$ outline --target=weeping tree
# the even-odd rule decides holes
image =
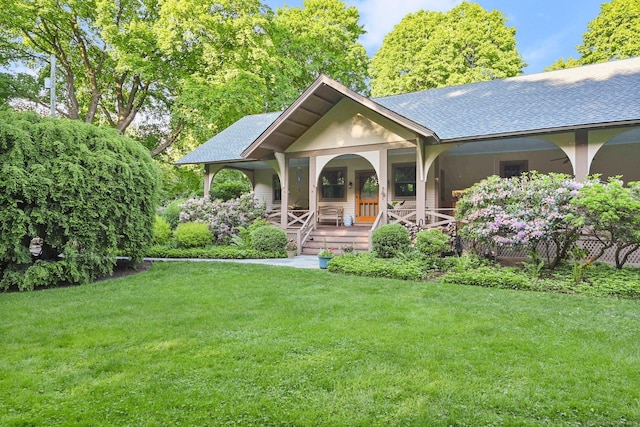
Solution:
[[[33,113],[20,113],[3,110],[0,119],[0,289],[16,288],[23,290],[67,284],[85,284],[96,277],[112,273],[117,253],[129,256],[134,263],[142,259],[144,249],[150,240],[159,184],[158,172],[147,150],[139,144],[108,128],[100,128],[73,120],[43,118]]]

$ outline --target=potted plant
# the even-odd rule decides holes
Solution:
[[[334,252],[332,248],[327,248],[326,241],[325,239],[324,243],[324,247],[322,251],[318,254],[319,266],[322,269],[327,269],[328,262],[335,256]]]
[[[297,246],[296,242],[292,239],[291,238],[285,247],[285,249],[288,258],[292,258],[297,255]]]

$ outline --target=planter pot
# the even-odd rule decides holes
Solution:
[[[297,251],[295,250],[291,251],[286,251],[288,259],[289,258],[293,258],[297,255]]]
[[[318,256],[319,263],[319,267],[322,269],[327,269],[327,266],[328,262],[334,257],[324,257]]]

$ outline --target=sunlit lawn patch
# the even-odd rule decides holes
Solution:
[[[640,307],[637,301],[516,291],[336,275],[323,271],[221,263],[162,263],[141,274],[82,287],[0,295],[0,390],[0,425],[462,425],[636,425],[640,423]]]

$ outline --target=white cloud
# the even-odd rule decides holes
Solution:
[[[397,24],[408,14],[422,9],[436,11],[447,11],[463,1],[461,0],[353,0],[349,1],[359,10],[362,24],[367,32],[360,40],[371,56],[378,50],[384,38],[393,28]]]

